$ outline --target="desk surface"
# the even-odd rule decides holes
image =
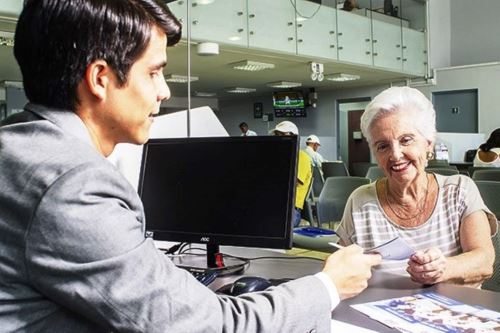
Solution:
[[[380,332],[397,332],[351,308],[350,305],[410,295],[423,290],[422,286],[413,282],[407,277],[379,273],[375,271],[367,289],[357,296],[342,302],[332,313],[332,318]],[[315,273],[320,271],[323,265],[322,261],[307,259],[295,259],[291,260],[277,259],[264,259],[252,261],[245,274],[272,278],[296,278]],[[500,311],[500,293],[448,284],[439,284],[424,289],[432,291],[471,305],[481,305],[495,311]],[[221,252],[247,258],[264,256],[287,257],[285,254],[267,250],[243,248],[232,248],[226,247]],[[210,287],[215,289],[239,277],[235,276],[217,279]]]

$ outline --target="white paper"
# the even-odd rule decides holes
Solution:
[[[138,186],[143,146],[130,144],[118,144],[115,148],[113,152],[107,159],[115,165],[118,169],[137,191]],[[196,108],[190,110],[190,137],[203,137],[228,136],[228,133],[223,126],[210,107],[205,106]],[[165,115],[155,117],[150,130],[150,138],[178,138],[187,137],[187,111],[185,110]]]
[[[407,259],[416,251],[412,248],[402,239],[397,237],[383,244],[373,248],[365,249],[365,253],[377,253],[381,255],[383,259],[388,260],[400,260]]]

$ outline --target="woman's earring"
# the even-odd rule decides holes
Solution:
[[[432,151],[427,151],[426,156],[427,160],[431,160],[434,159],[435,155]]]

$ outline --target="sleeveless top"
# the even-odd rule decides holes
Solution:
[[[485,167],[499,167],[500,169],[500,148],[491,148],[490,151],[485,152],[479,149],[478,150],[475,156],[473,163],[474,166]]]
[[[375,182],[363,186],[355,190],[348,200],[341,223],[336,232],[342,240],[348,244],[356,243],[365,249],[378,246],[396,237],[400,237],[415,250],[425,250],[431,247],[438,247],[446,257],[458,255],[463,252],[461,247],[459,231],[461,223],[468,215],[479,210],[485,211],[489,220],[492,236],[497,232],[497,222],[495,216],[485,205],[474,182],[468,177],[462,175],[444,176],[435,174],[438,185],[438,197],[435,208],[428,220],[418,227],[402,227],[392,222],[383,210],[376,192]],[[407,259],[403,260],[383,260],[382,264],[374,268],[389,273],[407,275]]]

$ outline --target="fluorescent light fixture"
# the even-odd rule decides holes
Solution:
[[[351,81],[360,79],[360,76],[358,75],[348,74],[340,73],[337,73],[333,74],[328,74],[323,77],[327,80],[339,82]]]
[[[165,76],[165,80],[166,82],[175,83],[186,83],[189,81],[193,82],[194,81],[198,81],[199,79],[198,77],[194,76],[192,76],[188,78],[188,76],[173,74],[169,74]]]
[[[282,81],[278,81],[276,82],[272,82],[265,84],[268,86],[274,88],[291,88],[298,87],[302,86],[302,83],[296,82]]]
[[[214,97],[218,94],[211,92],[207,92],[195,91],[194,94],[195,96],[200,97]]]
[[[307,18],[302,16],[297,16],[296,18],[296,22],[303,22],[307,20]]]
[[[213,3],[216,0],[197,0],[196,3],[201,5],[205,5]]]
[[[241,36],[231,36],[227,38],[229,39],[227,40],[233,41],[237,41],[241,40]]]
[[[226,88],[225,91],[229,93],[234,93],[241,94],[255,92],[256,90],[257,89],[253,88],[235,87],[230,87],[232,88]]]
[[[249,71],[260,71],[268,69],[272,69],[276,66],[275,65],[270,63],[266,63],[246,60],[238,62],[229,64],[233,69]]]

